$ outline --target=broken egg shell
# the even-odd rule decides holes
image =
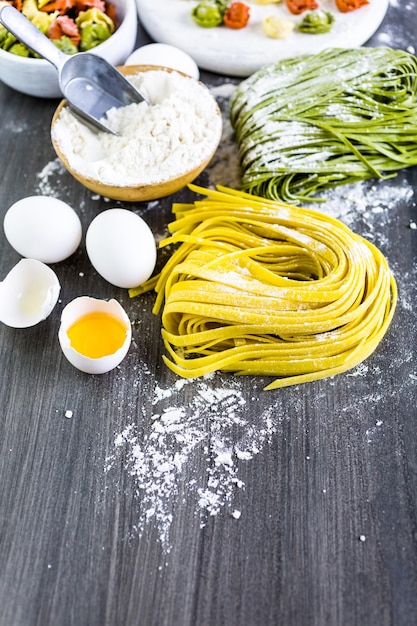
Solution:
[[[60,291],[60,284],[57,276],[53,270],[42,262],[34,259],[22,259],[12,268],[0,284],[0,321],[13,328],[25,328],[33,326],[47,318],[57,303]]]
[[[113,369],[119,365],[126,355],[130,346],[132,335],[132,331],[130,321],[125,311],[118,301],[113,299],[109,300],[103,300],[97,299],[87,296],[81,296],[68,303],[64,308],[61,315],[61,323],[58,334],[60,345],[64,355],[71,364],[82,372],[90,374],[103,374]],[[107,313],[121,322],[125,326],[126,332],[126,337],[121,347],[111,354],[97,358],[93,358],[83,355],[72,346],[68,333],[69,328],[82,317],[95,312]]]

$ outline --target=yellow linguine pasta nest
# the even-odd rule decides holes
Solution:
[[[341,373],[359,364],[374,351],[386,332],[393,317],[397,299],[396,283],[383,254],[373,245],[336,219],[315,211],[292,206],[221,187],[214,191],[191,185],[190,189],[206,197],[191,204],[174,204],[173,209],[176,220],[168,226],[171,234],[160,246],[180,243],[159,274],[140,287],[129,292],[132,297],[153,289],[157,292],[154,313],[162,312],[162,335],[168,355],[162,357],[168,366],[181,377],[197,377],[219,370],[244,375],[260,375],[276,377],[265,389],[272,389],[315,380]]]

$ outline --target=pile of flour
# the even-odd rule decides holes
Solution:
[[[121,187],[151,184],[169,180],[197,167],[212,155],[216,148],[222,132],[222,119],[215,100],[203,84],[181,74],[159,70],[152,70],[127,77],[130,81],[150,101],[149,107],[145,102],[112,109],[107,112],[106,124],[117,134],[93,131],[75,117],[67,106],[62,109],[52,131],[52,138],[72,169],[86,177],[98,180],[105,184]]]

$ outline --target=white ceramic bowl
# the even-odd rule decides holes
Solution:
[[[0,80],[10,87],[20,92],[33,96],[47,98],[62,98],[62,93],[59,87],[57,70],[51,63],[43,59],[21,57],[0,49]],[[135,0],[111,0],[115,6],[120,24],[111,37],[90,51],[105,59],[113,65],[122,65],[135,47],[137,31],[137,17]]]

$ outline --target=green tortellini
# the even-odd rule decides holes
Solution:
[[[53,40],[53,42],[63,53],[71,55],[77,53],[78,49],[76,45],[72,42],[70,38],[64,35],[60,39],[56,40]]]
[[[75,21],[78,27],[81,37],[80,45],[79,47],[80,51],[86,51],[95,47],[110,37],[114,31],[114,24],[111,18],[97,8],[93,8],[86,11],[81,11]]]
[[[225,7],[223,2],[218,2],[211,0],[205,0],[201,2],[192,10],[191,15],[195,23],[202,27],[209,28],[215,27],[222,24],[225,11]]]
[[[328,33],[332,29],[335,19],[332,13],[322,10],[315,10],[317,11],[312,11],[306,14],[298,26],[298,30],[301,32],[311,34],[321,34]]]

